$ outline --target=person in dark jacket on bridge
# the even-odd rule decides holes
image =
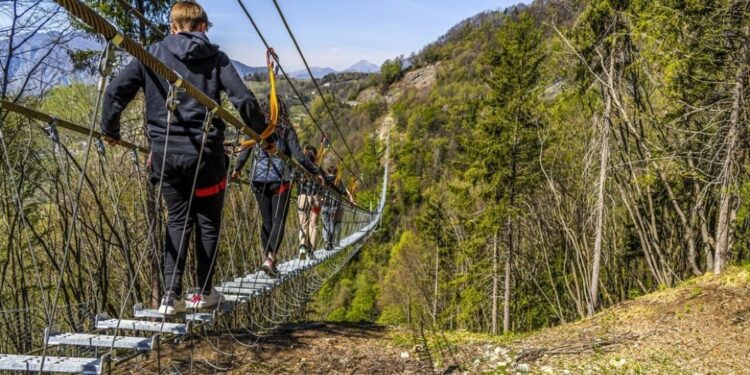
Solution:
[[[189,242],[195,225],[195,248],[197,264],[197,280],[200,290],[191,297],[191,308],[205,308],[221,303],[222,297],[213,287],[212,278],[218,243],[226,182],[227,161],[223,151],[225,123],[220,119],[209,116],[206,108],[193,98],[173,87],[163,78],[144,66],[137,60],[133,60],[119,74],[108,87],[104,97],[102,127],[105,143],[112,145],[120,140],[120,119],[123,111],[141,88],[145,94],[147,133],[152,148],[149,160],[151,172],[150,180],[160,190],[166,204],[168,215],[164,262],[164,293],[159,311],[167,316],[182,312],[187,308],[182,296],[182,279]],[[221,103],[221,92],[226,92],[245,124],[259,134],[266,128],[265,118],[255,97],[246,87],[226,54],[208,40],[206,33],[209,23],[207,15],[201,6],[191,1],[176,1],[171,9],[171,35],[148,47],[149,52],[217,103]],[[167,101],[175,101],[176,106],[167,106]]]
[[[251,177],[252,189],[262,217],[261,241],[265,258],[261,268],[265,272],[271,277],[277,277],[279,273],[276,266],[278,259],[278,252],[283,238],[291,194],[292,168],[283,161],[276,153],[282,153],[288,157],[293,157],[300,165],[317,178],[320,183],[324,181],[323,174],[316,164],[303,153],[296,133],[288,117],[287,109],[281,98],[278,98],[279,106],[279,120],[275,132],[272,136],[275,146],[271,151],[258,145],[243,150],[238,159],[232,175],[233,180],[238,178],[251,153],[255,152],[255,161]]]

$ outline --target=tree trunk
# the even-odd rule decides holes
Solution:
[[[747,73],[744,63],[747,49],[746,43],[742,48],[741,57],[741,65],[736,75],[733,93],[733,102],[725,142],[727,148],[720,177],[719,205],[715,235],[716,244],[713,270],[715,274],[720,274],[726,266],[730,243],[730,233],[733,222],[732,218],[736,199],[735,183],[740,154],[738,149],[740,145],[739,138],[740,133],[739,124],[743,103],[742,97]],[[744,33],[747,35],[747,28]]]
[[[742,29],[743,42],[739,54],[738,62],[739,66],[735,78],[733,94],[733,99],[727,134],[725,139],[726,153],[720,177],[720,195],[715,238],[714,271],[715,275],[721,273],[726,266],[731,240],[731,229],[736,213],[736,189],[735,185],[738,166],[741,165],[740,140],[740,117],[745,104],[743,98],[748,71],[747,66],[747,43],[750,38],[750,27],[746,26]]]
[[[605,211],[605,197],[607,177],[609,161],[609,139],[612,126],[612,109],[613,93],[603,86],[601,86],[602,92],[605,98],[605,105],[602,122],[600,153],[600,166],[597,196],[597,201],[595,209],[596,215],[596,219],[595,236],[593,254],[589,292],[588,311],[588,316],[593,316],[598,306],[599,284],[599,279],[601,264],[604,219]],[[608,83],[611,89],[614,85],[613,79],[615,71],[615,55],[611,54],[609,59],[608,76]]]
[[[152,253],[151,260],[151,304],[153,308],[158,308],[160,304],[161,284],[159,257],[161,248],[159,241],[159,230],[158,199],[155,188],[148,182],[146,191],[147,195],[147,217],[149,228],[149,233],[148,235],[151,239],[151,249]]]
[[[600,163],[600,169],[597,200],[595,211],[596,211],[596,228],[593,259],[591,273],[590,296],[588,310],[588,315],[592,317],[598,306],[599,282],[600,269],[602,250],[604,217],[605,213],[605,190],[607,178],[607,173],[609,153],[609,144],[611,105],[611,97],[607,95],[601,140]]]
[[[436,246],[435,262],[434,275],[434,291],[432,311],[433,318],[433,322],[437,324],[437,310],[439,290],[439,265],[440,260],[439,247]]]
[[[506,334],[510,332],[510,294],[511,289],[510,285],[511,281],[511,259],[513,251],[513,230],[510,218],[507,223],[508,238],[507,239],[508,243],[507,250],[508,248],[508,253],[506,257],[505,268],[504,298],[503,334]]]
[[[492,278],[493,276],[492,299],[492,317],[491,321],[492,325],[492,334],[498,334],[497,316],[498,318],[498,295],[499,283],[498,262],[498,258],[497,233],[495,233],[493,240],[493,271]]]

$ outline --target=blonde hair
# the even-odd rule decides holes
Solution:
[[[205,11],[197,2],[191,1],[176,1],[172,7],[170,16],[171,20],[172,28],[182,31],[196,31],[201,23],[205,23],[208,27],[209,23],[208,17]]]

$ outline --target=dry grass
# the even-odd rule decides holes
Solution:
[[[743,268],[732,268],[719,277],[708,275],[691,280],[676,288],[657,292],[611,308],[583,321],[541,331],[510,346],[518,356],[535,351],[548,352],[537,358],[529,358],[530,373],[562,373],[566,370],[573,374],[750,374],[750,323],[750,272]]]
[[[624,374],[750,374],[750,268],[732,268],[720,277],[708,275],[688,281],[676,288],[657,292],[605,310],[589,319],[521,336],[503,337],[462,332],[426,333],[432,366],[436,373]],[[286,374],[399,374],[432,373],[423,345],[415,345],[414,332],[370,324],[351,325],[316,323],[288,326],[268,338],[215,336],[210,342],[200,339],[166,347],[162,353],[162,370],[173,369],[173,373]],[[154,355],[134,365],[129,373],[143,373],[157,369]],[[234,340],[256,345],[248,350]]]

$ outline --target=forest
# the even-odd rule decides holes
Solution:
[[[524,332],[585,318],[607,307],[709,273],[719,274],[729,265],[748,262],[748,179],[747,168],[749,3],[745,1],[649,0],[553,0],[480,14],[457,25],[444,36],[408,58],[411,71],[434,65],[438,69],[437,80],[429,90],[408,89],[389,106],[396,125],[392,132],[394,173],[386,225],[389,229],[319,295],[319,311],[331,320],[373,320],[381,323],[496,333]],[[388,71],[405,60],[397,59],[383,65],[383,77],[402,78]]]
[[[317,145],[321,140],[316,125],[333,132],[332,123],[314,124],[331,109],[353,151],[342,162],[359,166],[356,176],[348,170],[344,179],[352,185],[357,176],[369,182],[358,187],[357,202],[364,208],[376,201],[385,145],[377,134],[389,120],[392,174],[383,224],[360,254],[322,287],[302,318],[343,322],[375,322],[388,325],[507,334],[527,332],[588,317],[605,308],[657,290],[674,287],[695,276],[722,272],[731,265],[750,262],[750,181],[747,170],[750,19],[750,2],[743,0],[537,0],[530,4],[483,13],[462,22],[419,52],[385,61],[380,74],[327,76],[320,81],[332,87],[324,96],[300,95],[279,84],[303,141]],[[66,192],[80,176],[81,165],[69,161],[80,155],[84,138],[72,136],[66,158],[47,142],[51,135],[18,116],[2,113],[3,174],[20,179],[0,178],[1,309],[7,321],[19,308],[39,307],[40,293],[63,284],[59,300],[71,307],[63,319],[78,325],[76,306],[114,313],[119,307],[112,298],[126,284],[134,284],[134,300],[149,301],[153,283],[148,267],[134,274],[134,261],[159,267],[151,256],[147,231],[153,218],[144,219],[146,187],[135,183],[145,174],[129,163],[126,151],[110,152],[93,165],[92,175],[81,183],[85,231],[70,233],[69,220],[77,208]],[[24,77],[11,82],[12,58],[29,35],[51,27],[61,31],[46,47],[62,46],[76,33],[91,31],[37,1],[2,2],[3,11],[17,20],[0,32],[11,40],[0,53],[3,75],[0,96],[85,125],[91,121],[97,86],[89,83],[49,86],[50,53]],[[154,33],[121,10],[116,1],[88,1],[128,35],[146,44],[156,40]],[[143,144],[142,114],[136,104],[124,117],[127,138]],[[156,24],[165,27],[164,0],[141,1],[141,11]],[[404,76],[433,68],[437,78],[425,89],[402,83]],[[74,243],[69,273],[56,278],[64,240]],[[78,71],[96,70],[96,53],[71,55]],[[258,240],[242,228],[232,228],[222,246]],[[262,98],[269,91],[263,75],[253,75],[246,83]],[[240,272],[241,265],[222,258],[222,276]],[[93,191],[108,186],[111,195],[101,201]],[[20,324],[3,327],[3,335],[27,329]],[[31,271],[42,267],[55,272],[36,275]],[[296,82],[306,92],[311,92],[310,82]],[[231,211],[229,218],[241,218],[243,211]],[[27,203],[26,211],[17,211],[19,201]]]

